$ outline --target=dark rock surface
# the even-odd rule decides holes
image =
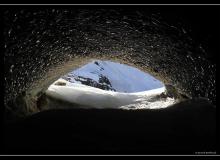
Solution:
[[[0,150],[6,154],[92,154],[188,154],[193,155],[197,152],[211,152],[208,154],[217,154],[216,137],[216,113],[215,109],[207,100],[201,99],[196,99],[179,103],[169,108],[158,110],[137,110],[133,111],[125,110],[103,109],[98,110],[92,109],[60,109],[45,111],[41,112],[14,123],[10,123],[6,125],[5,136],[5,150]]]
[[[109,7],[95,6],[94,8],[83,6],[64,6],[60,7],[50,6],[5,6],[2,8],[4,28],[3,32],[4,40],[4,78],[5,92],[4,101],[7,108],[10,109],[15,105],[15,98],[25,92],[26,107],[14,110],[22,110],[27,113],[37,112],[38,110],[31,102],[35,99],[55,80],[83,62],[84,64],[91,56],[100,59],[114,59],[128,63],[147,71],[164,82],[172,85],[179,91],[190,97],[206,97],[214,104],[216,104],[216,56],[217,51],[214,44],[219,44],[211,38],[218,35],[219,24],[217,19],[219,19],[218,6],[207,6],[209,12],[204,12],[205,8],[201,6],[159,6],[113,7]],[[12,105],[8,105],[9,100]]]

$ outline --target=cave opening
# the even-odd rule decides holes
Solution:
[[[47,101],[47,108],[51,108],[51,106],[56,106],[57,103],[61,106],[65,108],[79,108],[118,109],[156,109],[165,108],[177,102],[177,97],[174,96],[174,91],[170,92],[173,94],[168,94],[165,84],[150,74],[142,71],[132,66],[118,62],[107,60],[102,60],[94,59],[79,68],[73,70],[65,75],[62,76],[57,80],[51,84],[45,92],[45,94]]]
[[[4,60],[4,96],[6,133],[4,138],[6,142],[5,149],[6,153],[15,154],[30,153],[34,154],[44,153],[91,154],[104,153],[135,154],[168,154],[174,151],[184,153],[197,154],[201,151],[210,151],[215,154],[216,148],[216,109],[213,105],[216,105],[216,53],[218,38],[217,9],[211,8],[210,12],[204,12],[204,7],[172,6],[139,6],[129,9],[121,6],[109,8],[101,7],[93,8],[61,7],[37,8],[33,9],[24,7],[16,8],[4,6],[3,14]],[[151,74],[164,84],[158,88],[131,88],[135,85],[126,85],[126,90],[116,87],[110,80],[103,76],[96,76],[96,83],[84,76],[76,76],[80,83],[74,83],[76,92],[84,94],[74,94],[75,98],[80,99],[83,103],[70,102],[75,99],[70,95],[67,101],[58,98],[62,96],[59,91],[56,97],[48,96],[48,89],[67,88],[69,84],[73,84],[66,79],[56,81],[61,76],[87,64],[91,58],[114,60],[124,64],[129,64]],[[153,96],[145,96],[135,93],[148,92],[156,89],[158,93]],[[172,106],[162,109],[161,102],[175,102]],[[69,86],[67,94],[72,94],[74,90]],[[121,109],[110,108],[116,103],[121,104],[116,107]],[[89,88],[88,83],[93,84],[93,93]],[[93,63],[97,68],[100,64],[98,60]],[[125,105],[121,98],[125,99],[130,102]],[[127,84],[123,80],[118,87]],[[138,79],[137,86],[143,86]],[[118,79],[120,74],[112,74]],[[116,92],[119,99],[115,99]],[[159,105],[161,109],[155,109]],[[136,77],[135,74],[129,74]]]

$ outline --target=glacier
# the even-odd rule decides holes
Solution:
[[[47,97],[48,96],[62,101],[80,105],[81,107],[84,106],[84,108],[101,108],[136,109],[154,109],[165,108],[175,103],[175,99],[168,97],[162,97],[161,95],[165,93],[166,89],[163,83],[156,79],[148,73],[143,72],[136,68],[123,64],[107,61],[95,60],[85,65],[80,68],[75,70],[60,78],[51,85],[49,87],[46,92]],[[115,90],[106,90],[83,84],[82,78],[88,78],[99,84],[100,75],[106,77],[110,86]],[[81,80],[75,78],[77,77],[81,77]],[[100,85],[106,85],[105,82]]]
[[[109,91],[104,90],[97,88],[91,87],[86,85],[74,83],[69,82],[61,78],[60,78],[51,85],[46,92],[46,94],[50,97],[75,104],[86,106],[86,108],[110,108],[133,109],[142,109],[146,108],[151,109],[165,108],[175,102],[176,101],[172,98],[167,97],[167,98],[154,98],[157,96],[164,92],[165,92],[165,87],[155,89],[146,91],[132,93],[128,93]],[[56,86],[57,82],[64,84],[65,84],[65,86],[61,85],[57,85]]]

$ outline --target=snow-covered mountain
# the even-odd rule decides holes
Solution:
[[[101,61],[97,60],[90,63],[62,77],[56,81],[50,86],[46,92],[47,96],[73,104],[73,106],[79,106],[85,108],[111,108],[134,109],[151,109],[164,108],[174,103],[176,99],[168,97],[164,94],[166,89],[162,82],[161,82],[150,75],[139,70],[135,68],[122,64],[112,62],[108,61]]]
[[[164,87],[163,83],[153,77],[153,76],[138,69],[127,65],[108,61],[95,60],[77,69],[62,77],[64,79],[70,82],[74,83],[83,84],[105,90],[109,90],[119,92],[124,92],[128,93],[135,92],[145,91],[154,89]]]

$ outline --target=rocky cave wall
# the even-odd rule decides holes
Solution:
[[[190,97],[204,97],[210,100],[214,105],[216,102],[216,80],[216,64],[211,61],[207,58],[208,54],[201,45],[197,45],[187,32],[177,23],[172,24],[166,21],[161,14],[156,14],[143,8],[130,9],[114,8],[115,7],[104,9],[98,8],[94,9],[82,7],[74,8],[38,7],[15,8],[11,9],[6,7],[3,12],[4,31],[3,29],[4,43],[4,80],[5,92],[4,101],[5,105],[16,112],[20,111],[19,106],[8,105],[18,97],[26,97],[26,102],[22,101],[16,100],[17,104],[27,103],[28,97],[38,97],[52,82],[72,69],[78,67],[93,58],[100,59],[110,59],[133,65],[141,69],[150,73],[167,84],[171,84],[180,92]],[[32,113],[38,110],[30,105],[22,110],[25,113]]]

